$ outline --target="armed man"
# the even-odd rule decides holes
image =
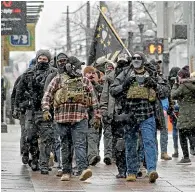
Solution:
[[[82,182],[92,176],[92,171],[88,168],[87,153],[87,143],[88,121],[88,108],[93,106],[94,112],[94,117],[97,119],[101,118],[98,108],[98,102],[94,92],[93,87],[89,80],[87,78],[83,78],[81,73],[77,70],[75,71],[73,66],[63,60],[59,61],[60,68],[64,68],[64,73],[58,74],[53,78],[48,87],[45,93],[42,101],[42,105],[43,115],[45,120],[50,120],[51,116],[49,111],[53,102],[54,110],[54,120],[56,121],[58,129],[60,134],[61,144],[62,168],[63,174],[60,181],[69,181],[71,176],[72,170],[72,147],[74,147],[77,167],[78,169],[79,178]]]
[[[16,95],[17,106],[19,102],[20,103],[28,102],[28,107],[26,111],[26,115],[25,119],[26,119],[25,125],[27,128],[27,142],[29,145],[29,150],[31,154],[32,160],[31,165],[31,169],[34,171],[41,169],[41,174],[48,174],[49,169],[48,165],[50,156],[51,148],[53,141],[53,130],[50,122],[45,122],[43,119],[43,115],[41,107],[41,102],[44,92],[44,87],[45,81],[47,76],[55,70],[50,67],[49,63],[51,59],[51,53],[47,50],[39,50],[36,54],[36,62],[35,66],[26,71],[22,76],[17,88]],[[38,140],[40,137],[40,144],[38,144]],[[40,163],[40,168],[39,166]]]
[[[147,63],[146,57],[143,53],[139,52],[135,52],[132,58],[132,65],[127,69],[123,71],[115,78],[114,82],[111,86],[110,91],[111,95],[115,98],[119,97],[120,95],[124,95],[123,115],[128,123],[126,123],[124,128],[125,146],[126,153],[127,175],[126,181],[136,181],[136,176],[138,172],[139,166],[139,160],[137,152],[137,146],[138,132],[141,131],[145,154],[146,164],[150,182],[155,182],[158,177],[158,173],[156,171],[157,159],[156,128],[155,115],[158,108],[156,100],[158,96],[158,92],[163,90],[163,86],[158,83],[155,71],[151,65]]]
[[[110,62],[107,62],[105,68],[106,66],[106,72],[105,81],[102,93],[100,100],[100,105],[102,112],[102,117],[104,124],[104,125],[108,126],[111,131],[112,135],[112,140],[113,144],[112,147],[112,152],[113,156],[116,160],[116,165],[118,169],[118,173],[115,178],[126,178],[126,164],[125,155],[124,134],[124,123],[126,122],[122,121],[122,120],[120,116],[122,108],[121,97],[116,98],[116,99],[111,96],[110,91],[110,87],[113,82],[115,77],[116,77],[124,70],[130,66],[130,58],[126,56],[128,55],[122,54],[121,53],[118,57],[117,61],[116,68],[114,68],[115,64]]]

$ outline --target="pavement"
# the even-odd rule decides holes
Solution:
[[[84,182],[79,181],[77,177],[72,177],[70,181],[60,181],[60,177],[55,176],[56,169],[55,168],[47,175],[41,175],[40,172],[33,172],[28,165],[22,165],[19,146],[20,134],[20,129],[19,125],[8,125],[8,133],[1,133],[1,192],[128,192],[182,192],[195,192],[195,156],[190,156],[193,165],[176,165],[176,162],[181,159],[182,155],[181,148],[179,152],[179,157],[169,161],[159,160],[157,170],[160,178],[153,184],[148,182],[148,178],[143,178],[139,179],[135,182],[128,182],[124,179],[116,179],[117,170],[115,164],[108,166],[105,165],[102,161],[92,168],[93,176]],[[169,133],[169,139],[168,152],[170,156],[173,152],[173,148],[172,137]],[[100,147],[102,160],[103,158],[103,143],[102,141]]]

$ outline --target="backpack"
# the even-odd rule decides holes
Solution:
[[[88,92],[87,91],[82,77],[78,77],[72,78],[68,76],[68,75],[64,73],[65,74],[60,74],[60,80],[61,88],[57,90],[54,96],[54,106],[58,106],[62,104],[69,103],[79,103],[84,105],[91,106],[92,104],[92,95]]]

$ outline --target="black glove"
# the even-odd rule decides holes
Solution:
[[[123,89],[128,89],[130,85],[131,85],[136,81],[136,77],[129,76],[131,77],[127,77],[124,82],[123,85]]]
[[[154,88],[154,90],[157,86],[157,83],[150,77],[146,77],[144,81],[144,83],[145,87]]]

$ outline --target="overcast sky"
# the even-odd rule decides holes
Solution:
[[[59,20],[62,15],[62,12],[66,12],[67,8],[67,5],[69,5],[69,11],[71,12],[76,10],[83,4],[87,2],[85,1],[65,1],[67,0],[61,1],[51,1],[48,0],[44,1],[44,8],[42,12],[36,27],[36,47],[37,49],[44,48],[48,45],[48,42],[53,40],[55,38],[54,34],[52,34],[50,30],[51,30],[52,26]]]

